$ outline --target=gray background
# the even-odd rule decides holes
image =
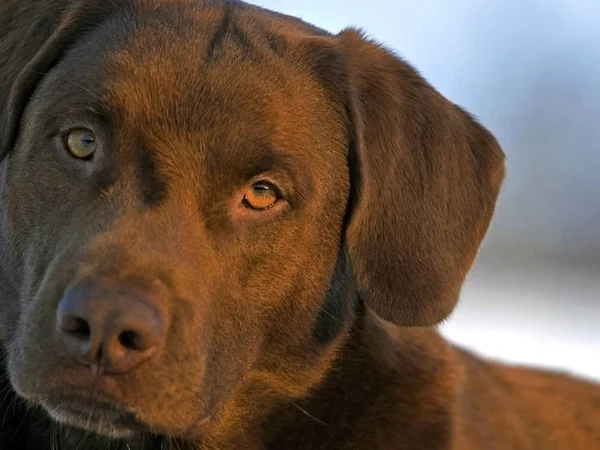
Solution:
[[[508,174],[492,227],[467,282],[458,309],[442,330],[449,338],[484,355],[515,362],[560,368],[600,380],[600,2],[593,0],[367,0],[256,0],[251,2],[302,18],[335,33],[349,25],[357,25],[411,62],[442,94],[471,111],[497,136],[507,155]]]

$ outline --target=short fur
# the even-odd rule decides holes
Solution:
[[[445,342],[433,327],[450,314],[491,219],[504,174],[504,155],[494,137],[468,114],[438,93],[405,61],[353,28],[333,35],[294,18],[235,1],[169,0],[2,0],[0,11],[0,337],[6,369],[0,406],[0,445],[1,449],[96,448],[280,449],[569,450],[600,448],[600,388],[567,376],[486,362]],[[166,327],[165,340],[149,360],[126,373],[95,373],[69,356],[56,340],[55,319],[60,298],[83,283],[101,285],[106,293],[139,299],[157,311]],[[65,129],[84,126],[95,131],[99,148],[91,160],[77,160],[66,153],[61,136]],[[251,184],[264,178],[279,186],[283,198],[270,209],[258,212],[244,207],[241,200]],[[128,422],[119,426],[93,418],[94,400],[109,402],[127,414]],[[62,402],[75,400],[91,405],[86,413],[60,426]]]

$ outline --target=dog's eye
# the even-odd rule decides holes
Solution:
[[[91,130],[82,128],[69,131],[65,136],[65,145],[68,151],[76,158],[86,160],[91,159],[96,151],[97,145],[96,139],[94,134]]]
[[[251,186],[245,193],[243,201],[243,205],[249,209],[260,210],[265,210],[271,208],[278,201],[280,196],[278,190],[271,184],[267,182],[258,182]]]

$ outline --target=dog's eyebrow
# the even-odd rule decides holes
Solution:
[[[282,153],[277,151],[272,146],[264,145],[259,148],[261,149],[245,155],[244,155],[240,163],[244,169],[244,175],[247,179],[260,173],[267,172],[274,170],[279,164],[283,163],[286,158]]]
[[[235,149],[230,147],[225,150],[221,147],[209,151],[210,158],[206,160],[208,173],[214,174],[220,178],[225,177],[244,183],[258,175],[270,172],[285,171],[290,164],[286,162],[290,157],[282,152],[277,150],[271,145],[264,141],[249,142]]]

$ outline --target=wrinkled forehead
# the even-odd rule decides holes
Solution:
[[[236,27],[228,13],[220,8],[203,8],[197,11],[189,7],[163,7],[159,12],[140,10],[127,36],[108,56],[107,61],[112,77],[105,93],[106,103],[122,111],[126,119],[135,122],[152,121],[159,115],[180,121],[177,125],[193,129],[202,129],[209,125],[214,126],[215,112],[220,111],[229,115],[233,112],[252,115],[253,109],[269,116],[267,110],[277,105],[277,94],[281,94],[282,88],[277,76],[282,74],[276,64],[264,56],[260,62],[260,67],[246,55],[233,38]],[[268,97],[276,97],[271,102]]]
[[[201,133],[205,139],[212,139],[221,143],[238,139],[263,141],[269,140],[272,147],[282,148],[298,143],[299,150],[314,147],[308,139],[326,131],[324,117],[330,115],[334,125],[333,107],[324,90],[298,55],[299,50],[276,33],[253,12],[225,6],[199,6],[163,6],[160,10],[142,9],[126,39],[109,54],[107,62],[112,75],[104,94],[104,99],[130,127],[138,127],[147,135],[162,136],[185,133]]]

